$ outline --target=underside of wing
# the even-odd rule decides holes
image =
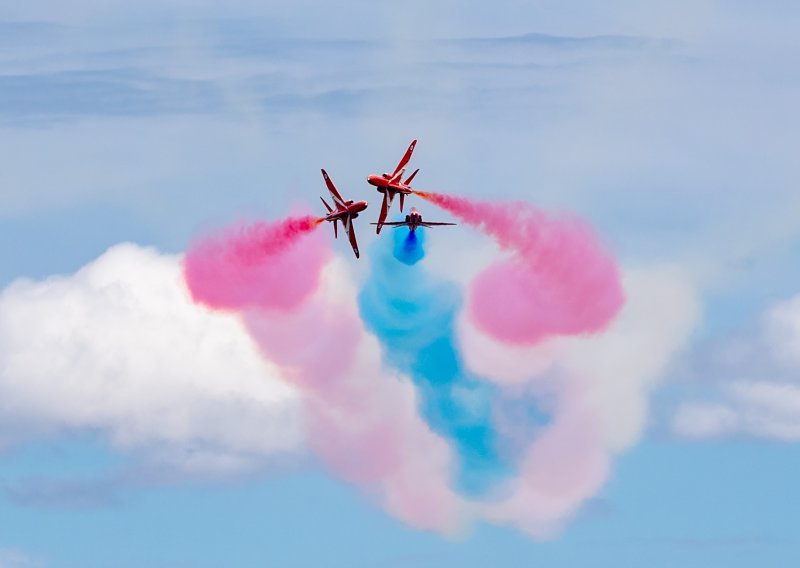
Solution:
[[[395,169],[393,175],[400,171],[409,161],[413,153],[417,140],[413,140],[407,150],[403,157]]]
[[[348,226],[348,230],[349,240],[355,254],[356,258],[360,257],[358,246],[355,233],[354,225],[350,222]]]
[[[382,205],[377,224],[376,234],[380,234],[381,229],[384,224],[387,217],[390,205],[392,200],[394,196],[394,192],[387,189],[383,195]]]
[[[321,171],[327,187],[331,196],[337,207],[337,209],[341,209],[346,207],[345,202],[329,177],[326,171],[323,168]]]

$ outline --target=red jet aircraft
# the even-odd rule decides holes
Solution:
[[[376,187],[379,192],[383,193],[383,200],[378,222],[373,224],[377,225],[376,233],[379,234],[385,221],[394,198],[398,193],[400,196],[400,212],[403,210],[405,196],[413,193],[410,183],[420,169],[415,170],[405,181],[401,181],[405,171],[404,167],[409,162],[415,147],[417,140],[413,140],[399,163],[392,174],[384,173],[381,175],[371,175],[367,177],[368,183]]]
[[[348,233],[350,243],[357,259],[360,256],[353,224],[353,220],[358,217],[359,213],[367,208],[368,205],[366,201],[355,202],[352,200],[345,201],[341,196],[337,190],[324,169],[321,171],[326,184],[332,198],[336,206],[336,210],[333,210],[324,199],[320,197],[329,214],[323,220],[333,222],[335,238],[338,238],[338,226],[337,222],[341,221],[345,231]]]
[[[384,222],[383,225],[390,226],[397,228],[403,226],[407,226],[412,233],[419,227],[451,226],[456,225],[455,223],[437,222],[433,222],[423,221],[422,215],[418,211],[416,208],[412,208],[409,214],[405,216],[405,221],[401,222]],[[379,223],[370,223],[373,225],[377,225]]]

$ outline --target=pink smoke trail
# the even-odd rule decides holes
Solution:
[[[607,475],[607,457],[596,441],[595,419],[587,412],[559,410],[552,426],[526,450],[519,477],[511,484],[509,498],[493,505],[468,502],[451,487],[454,458],[448,442],[436,435],[418,414],[418,398],[411,383],[385,371],[378,346],[359,318],[355,286],[346,271],[334,261],[324,235],[312,232],[319,220],[310,217],[234,227],[196,241],[185,256],[184,276],[195,302],[237,313],[265,357],[301,393],[310,448],[337,475],[364,488],[396,516],[416,527],[447,532],[456,530],[466,515],[481,511],[491,519],[515,524],[534,534],[542,534],[551,523],[570,515],[586,497],[594,493]],[[528,345],[549,334],[606,325],[623,301],[615,266],[585,224],[554,220],[527,205],[466,204],[462,219],[483,229],[515,253],[511,259],[488,268],[471,286],[468,308],[477,327],[493,337]],[[602,324],[603,311],[591,306],[598,285],[612,290],[617,284],[617,304]],[[574,396],[563,394],[559,406],[570,410]],[[524,309],[526,316],[514,319],[516,310]]]
[[[487,516],[494,521],[514,524],[532,536],[539,538],[552,538],[559,532],[561,525],[577,512],[582,504],[598,492],[609,476],[611,460],[608,450],[602,445],[598,418],[585,401],[582,393],[576,391],[575,385],[566,385],[552,422],[527,449],[521,462],[520,475],[511,483],[510,492],[504,499],[486,505]]]
[[[385,373],[376,341],[365,332],[355,301],[357,292],[344,269],[334,261],[322,233],[310,234],[318,222],[312,217],[230,228],[199,240],[187,252],[184,263],[184,278],[195,302],[238,313],[264,357],[301,393],[310,448],[339,476],[368,489],[392,514],[419,528],[443,531],[452,531],[461,518],[462,501],[448,486],[452,466],[450,449],[446,442],[435,435],[417,413],[417,403],[412,384]]]
[[[322,219],[307,216],[289,218],[273,223],[259,222],[247,225],[237,225],[226,229],[220,233],[204,237],[192,244],[184,259],[184,277],[194,300],[216,309],[232,310],[251,307],[291,309],[297,306],[317,288],[321,269],[329,257],[329,250],[312,239],[302,239],[319,225]]]
[[[303,393],[307,433],[311,449],[341,478],[368,489],[369,493],[378,496],[390,512],[416,527],[442,531],[452,530],[460,518],[461,501],[448,485],[452,465],[450,449],[446,442],[434,434],[419,416],[413,386],[385,373],[377,346],[364,329],[355,304],[355,290],[332,262],[320,290],[295,310],[277,313],[256,309],[243,312],[246,327],[266,358],[281,369],[281,375]],[[331,296],[330,292],[345,289],[348,293]]]
[[[553,335],[570,335],[603,331],[625,302],[616,261],[602,246],[594,232],[586,222],[576,217],[554,217],[526,203],[480,202],[461,197],[428,192],[415,192],[420,196],[437,205],[494,238],[500,246],[516,253],[510,259],[493,264],[476,277],[469,290],[467,310],[477,327],[489,335],[505,342],[531,345]]]
[[[573,216],[552,216],[526,203],[483,202],[435,193],[419,193],[422,197],[441,207],[495,239],[500,247],[513,252],[509,259],[492,264],[478,275],[470,285],[461,337],[468,342],[465,351],[472,367],[477,363],[484,374],[499,384],[512,387],[510,393],[519,392],[520,387],[545,372],[553,381],[540,385],[538,392],[555,395],[556,402],[551,423],[545,426],[524,452],[518,477],[511,481],[508,498],[486,505],[485,514],[492,520],[511,523],[536,537],[548,538],[602,486],[610,472],[610,456],[600,435],[599,420],[575,378],[554,373],[551,367],[557,345],[540,345],[547,337],[599,332],[606,328],[622,307],[624,296],[617,264],[585,221]]]

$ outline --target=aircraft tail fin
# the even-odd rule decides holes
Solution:
[[[403,212],[404,202],[405,198],[405,194],[401,192],[400,197],[400,202],[399,204],[400,212]]]
[[[323,199],[325,198],[320,197],[321,200],[324,205],[329,213],[330,213],[333,211],[329,204]]]
[[[404,184],[409,185],[413,179],[419,171],[419,167],[405,180]]]
[[[334,229],[334,233],[335,239],[338,239],[338,219],[334,219],[333,223]]]

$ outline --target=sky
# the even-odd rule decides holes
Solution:
[[[0,6],[0,568],[39,566],[279,566],[294,567],[505,566],[795,566],[800,558],[800,502],[795,487],[800,458],[800,195],[796,148],[800,147],[799,6],[785,1],[708,0],[649,3],[621,0],[378,3],[152,1],[33,1]],[[464,199],[451,207],[410,196],[427,220],[456,221],[460,226],[425,230],[411,243],[403,229],[375,235],[371,226],[381,201],[365,176],[391,170],[414,138],[414,186]],[[371,203],[355,224],[362,254],[358,261],[325,224],[272,255],[268,246],[290,217],[321,213],[324,167],[345,197]],[[261,259],[256,268],[229,260],[225,246]]]

